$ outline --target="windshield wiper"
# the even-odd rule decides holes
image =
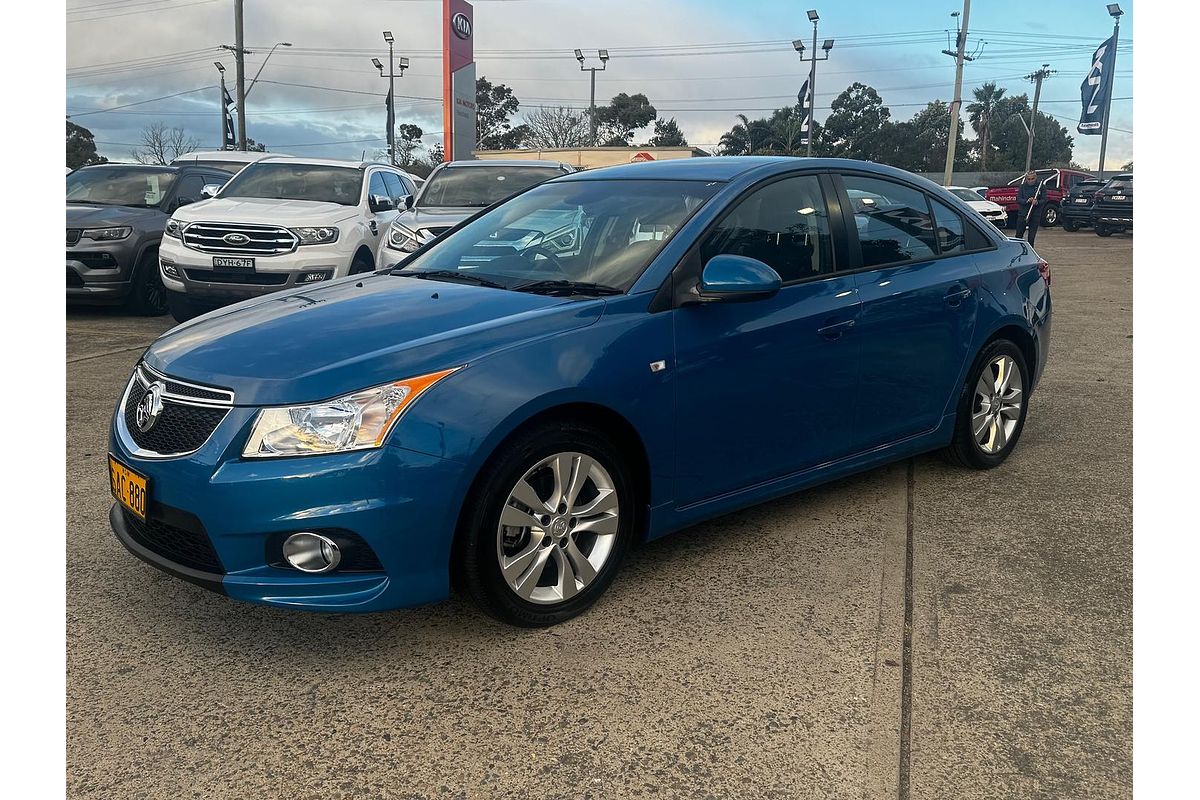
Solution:
[[[508,287],[502,284],[470,273],[447,269],[439,269],[435,270],[407,271],[402,270],[392,271],[390,274],[423,279],[449,281],[459,281],[489,288],[507,289]]]
[[[577,294],[610,295],[623,294],[622,290],[616,287],[595,283],[556,279],[547,279],[524,284],[514,287],[514,291],[551,295],[570,295]]]

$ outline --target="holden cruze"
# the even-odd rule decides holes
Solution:
[[[644,163],[563,176],[518,194],[382,270],[242,302],[174,328],[146,350],[118,403],[111,430],[112,527],[127,549],[160,569],[238,599],[320,611],[376,611],[446,598],[453,579],[490,613],[518,625],[549,625],[580,613],[604,593],[629,546],[748,505],[920,452],[941,449],[963,466],[986,470],[1003,462],[1017,444],[1046,357],[1051,326],[1050,269],[1025,242],[1005,238],[944,189],[900,170],[857,161],[739,157]]]

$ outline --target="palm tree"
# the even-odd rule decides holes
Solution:
[[[986,171],[991,138],[991,123],[998,104],[1005,93],[1005,89],[998,87],[995,82],[987,82],[972,91],[976,101],[966,106],[968,118],[980,141],[981,150],[980,163],[980,170]]]

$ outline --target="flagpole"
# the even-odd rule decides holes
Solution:
[[[1099,157],[1099,179],[1104,181],[1106,146],[1112,97],[1116,74],[1116,65],[1119,29],[1120,14],[1114,14],[1114,30],[1112,38],[1112,48],[1113,46],[1111,72],[1102,122],[1102,130]]]

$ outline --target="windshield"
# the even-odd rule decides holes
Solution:
[[[1109,181],[1103,188],[1108,191],[1115,192],[1130,192],[1132,189],[1132,176],[1117,176]]]
[[[174,170],[139,167],[104,166],[81,169],[69,174],[66,179],[66,202],[145,207],[156,207],[161,203],[176,178]]]
[[[397,274],[435,273],[451,281],[459,276],[468,281],[485,280],[510,289],[537,282],[566,282],[595,284],[622,291],[629,289],[672,234],[721,186],[717,182],[628,180],[588,180],[548,184],[535,188],[486,213],[454,233],[416,253]]]
[[[260,198],[334,203],[353,206],[359,203],[363,178],[363,170],[353,167],[258,162],[247,166],[226,184],[219,196],[223,198]]]
[[[564,174],[561,169],[554,167],[488,165],[490,166],[446,167],[431,177],[424,188],[416,205],[420,207],[485,207],[554,177]]]
[[[964,188],[954,188],[947,190],[952,194],[959,198],[969,202],[979,201],[979,200],[983,199],[978,193],[973,190]]]

